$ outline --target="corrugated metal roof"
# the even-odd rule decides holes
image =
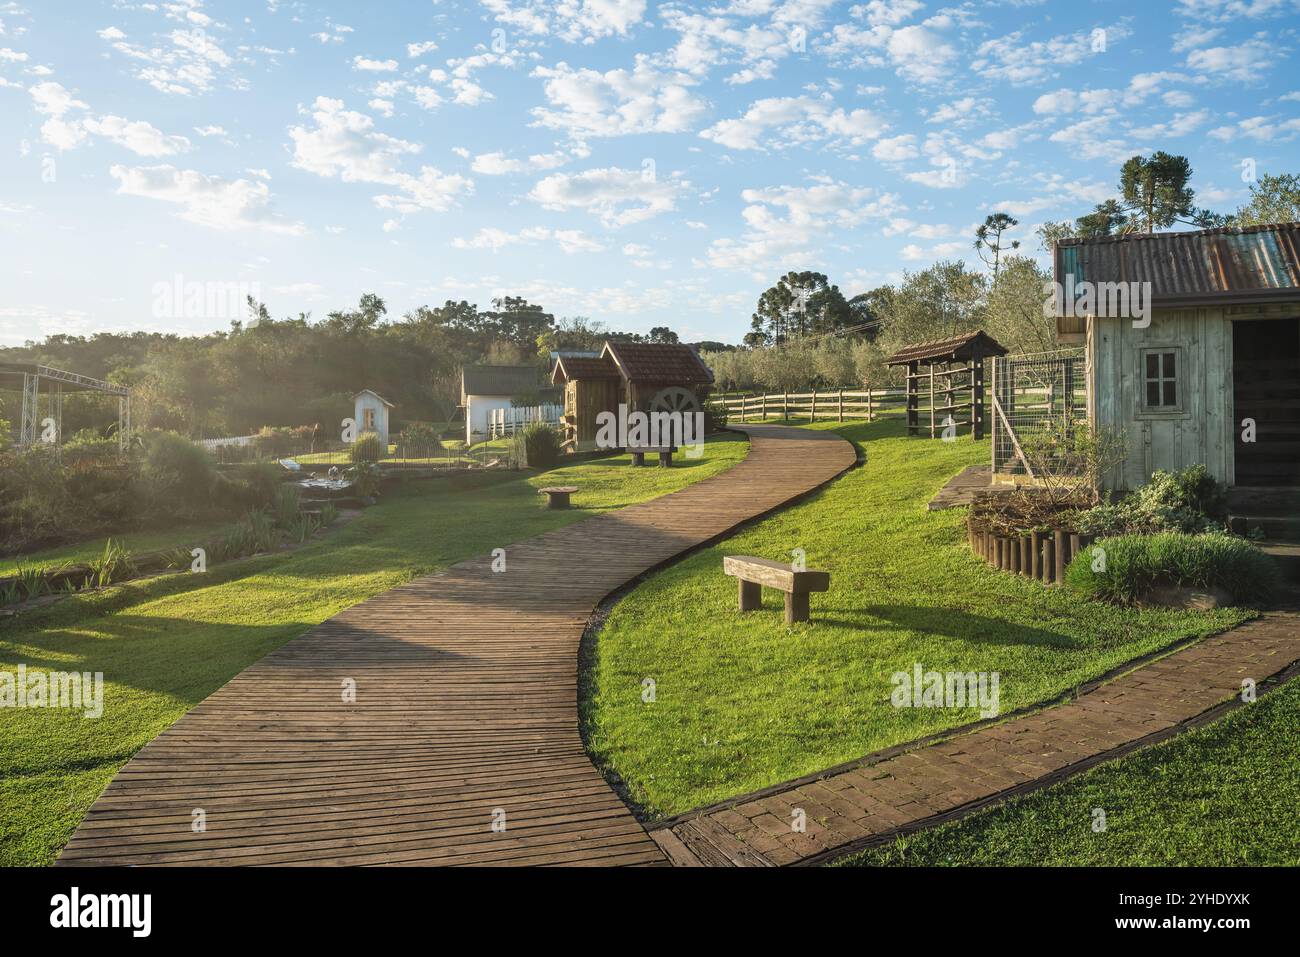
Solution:
[[[1158,304],[1181,305],[1203,302],[1257,302],[1300,297],[1300,222],[1247,227],[1064,240],[1055,245],[1054,279],[1062,285],[1083,283],[1126,282],[1150,283],[1152,300]]]
[[[503,396],[507,397],[530,393],[546,386],[538,366],[468,365],[462,368],[462,395]]]
[[[887,365],[902,365],[914,361],[947,358],[953,360],[966,360],[994,355],[1006,355],[1008,350],[995,340],[982,331],[978,330],[948,338],[906,345],[887,360]]]

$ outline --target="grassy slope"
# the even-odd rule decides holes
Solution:
[[[842,862],[858,866],[1037,865],[1149,866],[1300,865],[1300,680],[1294,682],[1206,727],[962,821],[932,829]],[[1092,831],[1093,808],[1104,808],[1107,828],[1099,834]]]
[[[719,472],[744,457],[748,444],[734,438],[709,443],[705,458],[670,469],[630,469],[626,456],[568,467],[523,480],[517,478],[475,490],[453,491],[441,480],[415,483],[324,538],[290,554],[257,557],[212,568],[202,577],[184,575],[126,584],[101,595],[78,597],[0,627],[0,669],[11,670],[22,662],[30,668],[104,672],[106,713],[95,721],[58,709],[0,710],[0,865],[50,863],[94,798],[133,753],[248,664],[340,610],[419,575],[601,511],[618,508],[661,495]],[[578,485],[572,512],[546,510],[536,488],[554,483]]]
[[[15,574],[20,566],[27,567],[59,565],[65,562],[78,563],[102,556],[107,540],[111,538],[136,553],[163,549],[182,545],[191,547],[205,543],[221,536],[235,521],[232,517],[220,521],[192,524],[161,530],[142,531],[101,537],[18,556],[0,557],[0,576]]]
[[[926,669],[1000,672],[1002,711],[1046,700],[1133,657],[1191,635],[1211,634],[1248,616],[1237,609],[1205,614],[1163,610],[1134,611],[1100,605],[987,568],[962,545],[964,510],[928,513],[925,502],[962,466],[986,460],[987,444],[907,439],[896,419],[872,424],[826,425],[864,446],[869,461],[811,498],[651,578],[618,604],[598,637],[584,695],[584,724],[596,758],[622,777],[633,798],[653,813],[669,815],[851,760],[884,747],[977,719],[976,711],[949,709],[896,709],[890,705],[891,674],[920,662]],[[785,628],[778,593],[765,591],[763,610],[743,616],[736,611],[736,582],[720,573],[723,554],[752,554],[787,560],[795,547],[806,549],[808,567],[831,571],[831,592],[813,597],[813,623]],[[655,703],[641,703],[641,681],[648,676],[657,682]]]

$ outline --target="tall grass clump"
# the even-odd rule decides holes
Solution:
[[[1147,535],[1133,534],[1102,538],[1076,556],[1066,573],[1066,584],[1092,597],[1124,604],[1135,604],[1157,586],[1168,585],[1205,589],[1219,588],[1231,594],[1235,603],[1253,606],[1267,604],[1279,590],[1282,575],[1273,559],[1244,539],[1220,533],[1187,534],[1174,531]],[[1098,561],[1099,548],[1105,560]]]

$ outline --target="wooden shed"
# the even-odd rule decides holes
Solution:
[[[598,357],[560,355],[552,372],[552,382],[563,387],[566,444],[570,450],[584,451],[594,448],[598,429],[597,416],[604,411],[617,413],[620,403],[629,410],[649,411],[653,407],[671,411],[681,408],[682,400],[697,406],[713,382],[712,373],[690,346],[670,343],[606,342]]]
[[[1056,313],[1059,338],[1085,344],[1088,421],[1127,434],[1127,460],[1107,482],[1115,489],[1132,489],[1146,482],[1155,469],[1172,470],[1203,463],[1213,477],[1231,486],[1300,488],[1300,222],[1250,227],[1062,241],[1054,249],[1054,279],[1062,290],[1093,289],[1095,304],[1087,311],[1072,307],[1081,300],[1059,295]],[[1149,298],[1150,313],[1137,319],[1109,308],[1120,284],[1139,284]]]
[[[1006,355],[1008,350],[983,331],[977,330],[949,338],[907,345],[886,360],[888,366],[906,366],[906,407],[908,435],[920,435],[922,414],[927,413],[929,434],[932,439],[948,425],[970,428],[972,437],[979,441],[985,434],[985,359]],[[920,403],[924,395],[927,403],[923,409]]]

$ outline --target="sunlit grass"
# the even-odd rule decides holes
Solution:
[[[412,578],[594,514],[654,498],[716,474],[742,459],[749,445],[741,438],[728,437],[709,442],[703,460],[679,460],[674,469],[632,468],[626,456],[588,462],[525,478],[512,475],[467,475],[413,482],[355,520],[296,551],[212,566],[205,575],[180,575],[129,583],[95,595],[82,595],[0,626],[0,670],[12,671],[20,662],[30,668],[103,672],[106,683],[104,716],[93,721],[56,709],[0,709],[0,865],[51,863],[94,798],[132,754],[247,665],[339,611]],[[570,512],[546,509],[538,488],[555,483],[578,485]]]
[[[964,546],[964,509],[928,513],[925,505],[945,481],[965,466],[987,460],[989,446],[964,437],[953,443],[905,436],[902,424],[895,420],[866,424],[819,424],[860,444],[867,463],[800,503],[650,578],[617,604],[596,641],[583,704],[590,750],[623,781],[633,799],[654,814],[669,815],[783,781],[978,718],[976,710],[893,708],[891,675],[920,663],[928,670],[999,672],[1002,712],[1048,700],[1139,655],[1238,623],[1250,614],[1233,608],[1210,613],[1116,608],[988,568]],[[721,572],[724,554],[750,554],[789,562],[795,548],[804,548],[808,567],[831,572],[830,592],[812,596],[812,623],[785,627],[780,594],[765,590],[762,610],[741,615],[736,608],[736,582]],[[644,678],[657,682],[654,704],[641,700]]]

